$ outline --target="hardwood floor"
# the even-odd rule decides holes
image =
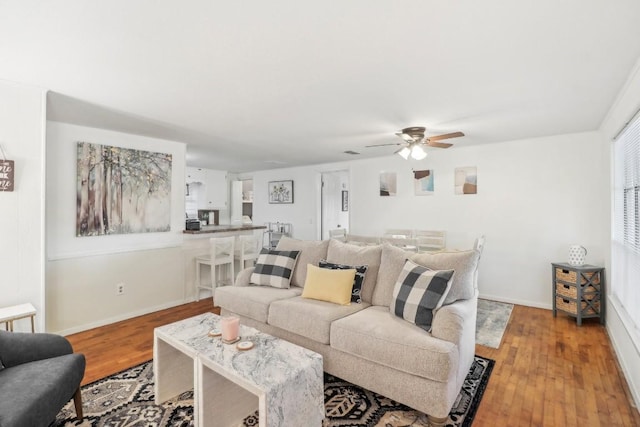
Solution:
[[[153,355],[153,331],[156,327],[207,312],[214,312],[219,315],[219,308],[213,308],[213,303],[211,297],[195,302],[168,309],[67,336],[75,351],[85,355],[87,365],[82,385],[86,384],[152,359]]]
[[[476,354],[493,359],[496,363],[473,425],[482,426],[640,426],[640,414],[632,405],[625,381],[618,366],[605,329],[594,319],[587,319],[579,328],[573,318],[560,314],[554,319],[550,311],[520,306],[515,306],[500,349],[476,346]],[[83,385],[145,361],[152,359],[153,329],[158,326],[209,311],[215,312],[210,298],[95,329],[68,336],[76,351],[84,353],[87,359],[87,367]]]

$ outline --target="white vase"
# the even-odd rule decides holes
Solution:
[[[568,263],[573,266],[581,266],[585,264],[585,257],[587,254],[587,250],[583,246],[579,245],[571,245],[569,248],[569,258]]]

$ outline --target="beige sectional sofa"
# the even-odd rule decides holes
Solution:
[[[278,245],[279,250],[300,250],[289,290],[250,284],[252,268],[241,271],[234,286],[216,288],[213,304],[220,306],[222,315],[233,314],[239,316],[242,323],[323,354],[326,372],[388,397],[427,414],[432,424],[439,425],[444,423],[472,364],[475,350],[475,332],[477,301],[477,269],[480,253],[474,250],[429,254],[409,253],[388,244],[376,246],[357,246],[336,241],[305,241],[283,238]],[[407,258],[435,270],[451,269],[455,271],[452,285],[443,305],[435,314],[430,333],[392,314],[389,309],[395,284]],[[352,265],[368,265],[362,289],[362,304],[342,305],[301,297],[306,275],[307,264],[317,265],[321,259],[336,263]]]

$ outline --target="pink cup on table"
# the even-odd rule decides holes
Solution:
[[[235,316],[224,316],[221,320],[222,339],[226,341],[232,341],[238,338],[239,332],[239,318]]]

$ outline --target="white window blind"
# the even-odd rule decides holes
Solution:
[[[614,212],[611,284],[611,291],[626,312],[628,318],[633,324],[636,337],[640,337],[640,118],[636,117],[621,134],[615,142],[614,149]]]

